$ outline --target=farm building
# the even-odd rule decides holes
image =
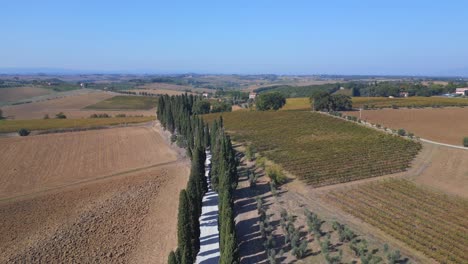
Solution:
[[[468,87],[463,87],[465,88],[457,88],[455,93],[457,94],[464,95],[466,95],[464,94],[468,91]]]
[[[249,93],[249,99],[255,99],[257,95],[258,94],[254,92],[250,92],[252,93]]]
[[[407,92],[400,92],[399,95],[401,97],[409,97],[409,93]]]
[[[208,98],[209,96],[209,94],[205,92],[201,95],[205,98]]]

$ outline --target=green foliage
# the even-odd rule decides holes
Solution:
[[[211,113],[227,112],[231,112],[232,110],[232,105],[229,103],[224,101],[218,102],[220,101],[216,101],[212,103]]]
[[[90,115],[89,119],[90,118],[109,118],[113,117],[111,116],[106,113],[101,113],[103,114],[94,114]]]
[[[85,107],[85,109],[109,110],[125,109],[134,110],[145,110],[155,108],[159,99],[157,97],[137,96],[125,96],[119,95],[102,101],[90,106]]]
[[[60,113],[56,114],[56,119],[65,119],[68,117],[62,112],[58,112]]]
[[[248,171],[248,175],[249,183],[250,188],[252,188],[256,187],[257,180],[258,178],[258,174],[255,173],[255,171]]]
[[[257,110],[263,111],[270,110],[277,110],[284,106],[286,102],[286,98],[281,94],[277,92],[270,92],[272,93],[267,93],[258,95],[256,99],[256,106]]]
[[[282,167],[278,165],[274,164],[270,166],[269,166],[266,171],[267,176],[269,177],[274,185],[280,185],[286,183],[287,179],[288,178],[284,175]]]
[[[23,137],[24,136],[28,136],[30,133],[30,131],[26,129],[23,128],[19,130],[18,133],[19,135]]]
[[[223,115],[226,128],[238,142],[252,144],[260,155],[283,167],[287,171],[315,187],[394,173],[405,170],[421,148],[421,143],[407,140],[336,118],[317,113],[294,111],[263,112],[255,111],[236,111]],[[213,120],[217,115],[205,115],[203,120]]]
[[[0,108],[0,120],[3,119],[4,119],[3,114],[3,112]]]
[[[399,129],[397,132],[399,136],[405,136],[406,135],[406,131],[403,129]]]
[[[266,158],[264,157],[260,157],[256,159],[256,166],[264,170],[266,169]]]
[[[468,137],[464,137],[463,141],[463,145],[464,147],[468,147]]]
[[[195,102],[193,109],[193,112],[196,114],[206,114],[210,112],[211,105],[209,101],[207,100],[197,100],[199,101]]]
[[[400,251],[397,250],[393,252],[389,252],[387,255],[387,259],[389,264],[394,264],[399,263],[399,262],[401,258],[401,256]]]
[[[168,264],[179,264],[178,262],[175,254],[174,251],[171,251],[168,258]]]
[[[352,106],[351,97],[344,95],[338,94],[336,95],[325,92],[316,92],[311,98],[312,106],[313,110],[320,111],[328,111],[326,112],[335,111],[342,111],[351,110]]]
[[[245,154],[247,159],[247,160],[252,161],[254,160],[255,156],[255,152],[254,148],[250,145],[249,144],[246,148]]]
[[[44,120],[45,118],[45,120],[50,118],[48,114],[45,114],[43,118]]]

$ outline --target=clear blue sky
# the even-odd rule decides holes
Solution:
[[[384,74],[433,75],[468,74],[468,1],[257,1],[253,0],[247,1],[97,1],[19,1],[3,1],[1,5],[0,40],[0,68],[46,68],[97,71],[156,73],[179,73],[184,72],[217,73],[337,74]]]

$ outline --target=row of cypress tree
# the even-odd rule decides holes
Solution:
[[[187,153],[192,160],[190,177],[186,189],[181,191],[179,197],[178,226],[178,249],[169,254],[169,264],[188,264],[194,262],[200,248],[199,239],[200,235],[199,218],[201,214],[202,199],[207,190],[206,179],[204,175],[205,150],[210,147],[212,155],[212,163],[211,180],[213,189],[219,194],[219,215],[220,251],[221,255],[219,263],[231,264],[238,263],[238,257],[233,206],[233,191],[237,185],[237,168],[238,164],[230,138],[224,131],[222,118],[213,122],[211,128],[198,116],[194,114],[193,107],[202,97],[184,94],[180,96],[161,96],[158,101],[157,116],[163,127],[168,130],[186,143]]]
[[[225,133],[223,125],[223,119],[221,118],[218,120],[214,120],[211,127],[211,146],[212,158],[211,181],[213,189],[218,192],[219,198],[219,215],[220,251],[220,259],[219,263],[230,264],[239,262],[236,238],[236,234],[234,216],[233,192],[237,186],[238,175],[237,172],[238,161],[229,136]]]

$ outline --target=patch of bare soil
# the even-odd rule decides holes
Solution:
[[[165,263],[170,250],[174,249],[177,243],[176,232],[177,204],[176,194],[184,187],[189,173],[188,162],[171,165],[167,165],[138,172],[121,175],[76,186],[69,187],[33,197],[23,198],[14,201],[0,202],[0,249],[0,263],[7,263]]]
[[[417,136],[438,142],[456,145],[462,145],[462,141],[464,137],[468,136],[468,107],[462,108],[448,107],[446,108],[403,109],[364,110],[362,113],[362,119],[372,123],[395,129],[403,128],[408,131],[412,132]],[[360,116],[358,111],[353,112],[344,112],[348,115]]]
[[[216,90],[205,88],[196,88],[189,86],[164,83],[149,83],[151,84],[146,84],[137,88],[141,89],[145,89],[153,90],[151,89],[158,90],[167,90],[180,91],[184,92],[187,90],[194,92],[200,93],[205,92],[215,93],[217,91]]]
[[[145,93],[157,95],[161,95],[165,94],[170,95],[181,95],[186,93],[185,91],[179,90],[161,89],[157,89],[150,88],[146,89],[137,89],[127,90],[127,91],[139,93]],[[192,92],[188,92],[188,94],[193,94]],[[191,88],[187,89],[190,90],[190,89]]]
[[[461,197],[468,198],[468,151],[460,149],[456,149],[448,147],[436,145],[428,143],[423,144],[423,149],[426,153],[426,161],[420,168],[417,173],[412,174],[408,174],[408,178],[412,179],[416,182],[445,192],[449,194],[456,195]]]
[[[0,102],[12,102],[37,96],[44,95],[52,93],[52,91],[50,90],[38,87],[16,87],[14,88],[1,88],[0,91]]]
[[[150,127],[125,127],[107,129],[23,137],[1,138],[0,143],[2,149],[0,156],[0,200],[20,195],[25,195],[101,177],[111,176],[118,173],[175,161],[178,154],[168,146],[161,134],[156,132]]]

